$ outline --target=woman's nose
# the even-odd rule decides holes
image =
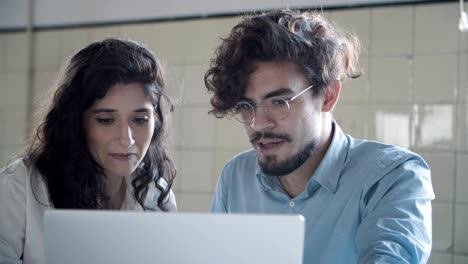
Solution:
[[[123,124],[120,126],[119,133],[119,142],[122,146],[127,147],[128,147],[134,144],[135,140],[134,141],[133,133],[131,127],[127,124]]]

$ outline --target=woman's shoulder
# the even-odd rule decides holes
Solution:
[[[15,185],[25,187],[27,182],[30,177],[30,167],[24,159],[18,159],[9,163],[1,170],[0,175],[0,184],[3,188],[6,185]]]

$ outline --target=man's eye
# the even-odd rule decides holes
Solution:
[[[244,112],[246,111],[250,111],[254,108],[253,107],[251,104],[247,103],[238,103],[234,109],[233,110],[234,113]]]
[[[112,123],[113,123],[114,120],[111,118],[96,118],[96,121],[101,124],[108,125]]]
[[[273,98],[270,103],[273,105],[279,105],[277,106],[283,105],[287,105],[287,100],[282,98]]]

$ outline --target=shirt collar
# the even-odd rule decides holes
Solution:
[[[306,190],[309,194],[313,189],[314,183],[312,182],[316,182],[329,191],[335,193],[338,188],[339,179],[347,157],[347,153],[346,149],[348,146],[348,140],[346,136],[338,125],[333,120],[333,134],[332,141],[327,151],[322,160],[310,179],[306,188]]]

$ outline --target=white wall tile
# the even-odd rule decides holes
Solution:
[[[452,255],[450,254],[444,253],[432,252],[430,258],[428,262],[428,264],[448,264],[452,263]]]
[[[153,33],[151,35],[152,37],[151,46],[153,50],[156,54],[159,59],[165,64],[178,64],[182,63],[183,59],[182,47],[182,43],[186,41],[190,41],[189,39],[185,39],[182,34],[184,28],[187,22],[183,21],[179,21],[177,22],[171,22],[157,23],[155,24]]]
[[[410,105],[371,105],[369,109],[369,126],[368,135],[370,139],[377,140],[389,144],[395,144],[407,148],[410,146],[411,126],[410,128],[411,114],[411,109]]]
[[[414,79],[413,102],[454,102],[456,101],[458,77],[458,68],[457,55],[453,54],[447,54],[443,55],[417,56],[416,55],[414,65]]]
[[[333,11],[330,12],[330,16],[331,20],[335,22],[342,28],[348,31],[353,32],[357,35],[365,51],[369,49],[370,31],[370,9],[364,8],[362,9],[353,9]]]
[[[181,193],[176,197],[178,204],[178,212],[209,212],[209,209],[211,204],[212,194],[210,193]]]
[[[453,226],[452,222],[453,208],[450,203],[442,203],[432,202],[433,216],[433,224],[432,222],[433,230],[433,250],[448,252],[453,247],[452,240],[452,236],[453,232],[452,228]]]
[[[362,75],[356,79],[347,80],[342,83],[340,94],[340,102],[345,103],[367,103],[369,96],[369,76],[368,63],[369,59],[366,55],[362,55],[359,60],[359,66],[362,71]]]
[[[217,148],[239,148],[246,149],[251,147],[249,140],[244,128],[244,125],[239,122],[233,118],[229,118],[218,119],[212,115],[209,116],[214,120],[215,126],[215,144]]]
[[[182,146],[183,144],[183,127],[184,129],[183,122],[183,108],[176,106],[175,105],[174,110],[174,111],[170,113],[170,121],[168,129],[169,140],[169,144],[174,148],[178,146]]]
[[[455,150],[459,152],[463,152],[468,149],[467,145],[468,143],[468,138],[467,121],[467,105],[465,104],[460,104],[456,106],[458,110],[457,115],[456,137],[456,146]]]
[[[152,36],[154,28],[154,24],[152,23],[145,23],[143,24],[138,24],[122,25],[120,28],[120,37],[126,39],[131,39],[140,43],[149,48],[150,48],[153,37]]]
[[[25,143],[26,135],[27,116],[26,111],[3,111],[4,117],[4,134],[2,138],[0,138],[0,144],[17,145],[21,145]]]
[[[202,20],[194,20],[188,21],[183,29],[184,38],[182,41],[182,50],[184,57],[184,62],[187,64],[208,64],[213,55],[216,48],[220,43],[219,41],[218,28],[216,24],[217,19],[206,19]]]
[[[449,104],[431,105],[414,105],[413,110],[412,147],[417,148],[429,149],[452,150],[454,149],[454,145],[456,132],[455,129],[455,110],[456,105]]]
[[[209,105],[211,94],[209,94],[205,86],[204,81],[204,75],[208,68],[208,66],[204,64],[198,64],[194,65],[184,65],[183,91],[183,105]]]
[[[406,6],[404,7],[399,7],[375,8],[371,10],[371,43],[370,52],[373,54],[408,54],[412,53],[413,35],[413,6]]]
[[[45,100],[50,96],[52,96],[53,91],[51,90],[57,77],[57,72],[53,71],[35,71],[33,79],[33,98],[34,108],[36,108],[41,105],[42,105],[43,100]]]
[[[345,133],[350,135],[355,138],[360,138],[362,139],[367,138],[368,118],[368,106],[364,105],[347,105],[343,104],[341,105],[337,105],[334,111],[333,117]]]
[[[89,43],[93,42],[100,41],[107,38],[118,38],[120,35],[120,27],[118,26],[104,26],[100,27],[97,27],[89,29],[88,37]]]
[[[13,108],[17,110],[26,108],[28,101],[27,73],[18,72],[13,72],[9,73],[0,73],[0,109],[9,109]]]
[[[8,112],[7,111],[9,110],[4,109],[0,109],[0,124],[3,124],[1,125],[0,126],[0,147],[2,147],[2,143],[4,138],[5,138],[6,130],[6,116]]]
[[[170,64],[162,64],[163,69],[166,82],[167,91],[166,92],[170,97],[174,105],[181,106],[183,101],[184,79],[184,66],[180,65]]]
[[[34,33],[33,38],[34,36],[34,68],[37,70],[58,70],[62,63],[61,50],[61,42],[62,38],[61,36],[61,32],[56,30],[52,31],[41,31]]]
[[[89,34],[88,29],[84,28],[79,28],[75,29],[66,29],[61,32],[61,51],[60,49],[61,66],[65,61],[66,59],[72,56],[77,52],[82,49],[90,43],[89,38]]]
[[[375,57],[370,59],[370,99],[374,102],[383,102],[387,103],[396,102],[410,102],[412,71],[412,60],[407,57]]]
[[[8,165],[8,163],[15,159],[19,153],[22,147],[21,145],[0,145],[0,170]]]
[[[6,72],[6,60],[7,42],[7,35],[2,33],[0,33],[0,73],[3,73],[5,70]]]
[[[458,47],[457,39],[458,41],[458,16],[459,12],[457,3],[452,3],[448,4],[441,4],[421,5],[415,6],[415,51],[417,54],[422,53],[435,53],[451,51],[456,51]]]
[[[468,33],[466,32],[460,32],[459,30],[459,37],[460,41],[459,48],[460,51],[464,51],[464,52],[468,51]],[[468,11],[467,5],[465,3],[465,11]]]
[[[456,201],[459,202],[463,202],[468,203],[468,155],[466,154],[457,154],[456,171],[456,187],[455,191],[456,195]]]
[[[180,191],[179,177],[180,175],[180,168],[182,163],[181,159],[182,152],[176,149],[171,146],[169,149],[170,153],[169,154],[171,157],[177,170],[177,172],[176,176],[173,181],[172,188],[173,192],[176,193]]]
[[[453,259],[453,264],[467,264],[468,262],[468,256],[455,255]]]
[[[26,71],[28,68],[28,62],[29,64],[28,58],[29,54],[28,45],[28,39],[25,33],[11,33],[7,34],[6,65],[6,69],[8,72],[15,71]]]
[[[208,114],[209,108],[204,108],[185,107],[181,108],[182,116],[181,131],[182,129],[182,143],[184,147],[214,147],[214,120],[212,116]]]
[[[459,81],[458,98],[458,102],[460,103],[464,103],[468,102],[467,98],[468,94],[468,53],[462,53],[457,57],[459,58],[458,77]]]
[[[215,152],[211,151],[184,150],[179,152],[181,157],[182,162],[179,164],[179,168],[178,181],[179,187],[182,192],[186,191],[209,192],[213,192],[215,184],[214,179],[216,178],[213,176],[214,170],[214,153]]]
[[[455,155],[452,153],[420,153],[425,160],[428,164],[431,170],[432,182],[437,201],[451,202],[454,198],[455,163]]]
[[[468,205],[465,205],[459,204],[455,206],[455,242],[454,249],[456,254],[464,254],[464,255],[468,254],[468,231],[467,227],[468,211]]]
[[[226,38],[230,33],[233,27],[238,24],[241,20],[241,18],[237,16],[235,17],[234,17],[217,18],[214,22],[216,25],[218,34],[218,41],[220,45],[221,43],[221,38]]]

